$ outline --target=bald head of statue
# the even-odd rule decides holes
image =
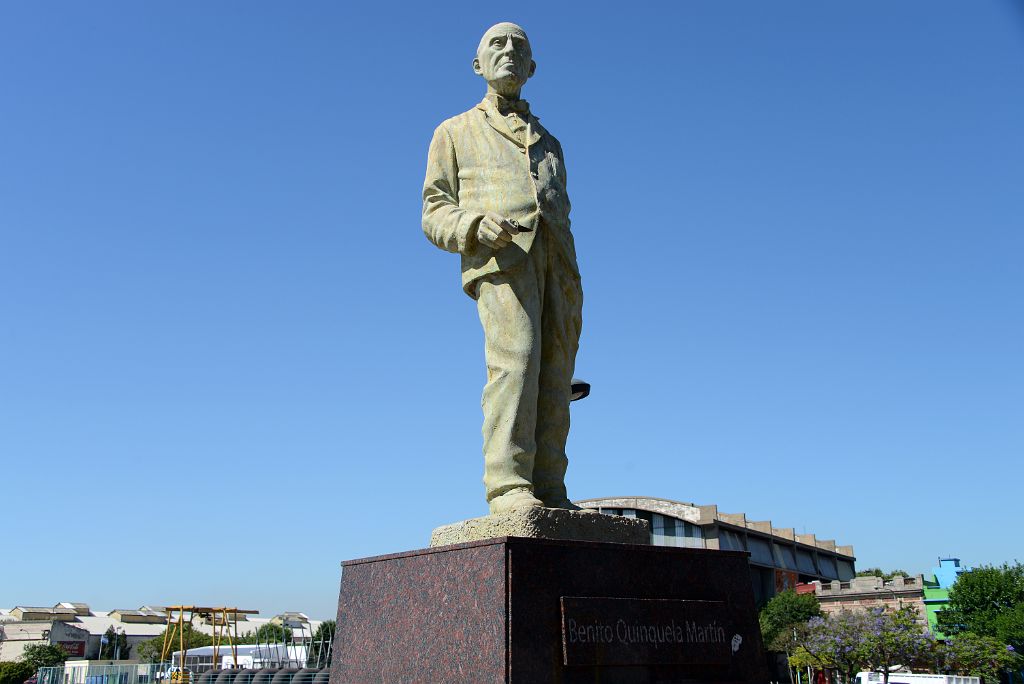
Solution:
[[[510,98],[518,98],[523,86],[536,70],[536,64],[533,60],[531,47],[525,31],[518,25],[508,22],[501,22],[488,29],[481,38],[473,64],[473,70],[488,83],[488,90]]]

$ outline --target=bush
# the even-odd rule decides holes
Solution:
[[[68,656],[67,652],[59,645],[38,643],[27,646],[23,651],[19,661],[29,664],[35,670],[44,667],[50,667],[61,666],[67,660]]]
[[[760,612],[759,619],[764,644],[766,649],[782,651],[788,650],[785,645],[778,643],[777,637],[782,636],[795,625],[803,625],[811,618],[821,616],[818,600],[813,593],[799,594],[790,589],[776,595],[769,601]]]
[[[30,664],[23,662],[15,662],[5,661],[0,663],[0,684],[21,684],[35,673],[35,668]]]

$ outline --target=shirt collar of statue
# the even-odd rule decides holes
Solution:
[[[497,93],[492,92],[487,94],[485,99],[490,101],[501,115],[506,116],[513,113],[518,115],[523,118],[527,118],[530,114],[530,109],[529,102],[524,99],[515,99],[507,98]]]

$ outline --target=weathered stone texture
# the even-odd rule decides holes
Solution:
[[[644,544],[650,544],[650,524],[645,520],[561,509],[543,508],[529,508],[471,519],[436,528],[432,533],[430,547],[436,547],[502,537],[520,537],[559,540]]]

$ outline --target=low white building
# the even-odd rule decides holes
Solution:
[[[31,645],[45,644],[61,646],[69,653],[69,657],[84,657],[87,652],[89,633],[86,629],[64,621],[19,621],[7,621],[0,625],[0,661],[14,661],[20,658],[25,648]]]
[[[304,645],[276,643],[240,645],[236,647],[237,661],[230,646],[222,645],[219,649],[218,657],[221,669],[236,668],[255,669],[279,667],[306,667],[308,648]],[[195,674],[201,673],[213,668],[214,646],[187,649],[185,660],[185,667]],[[171,667],[181,667],[181,652],[174,652],[171,659]]]
[[[134,658],[137,645],[163,634],[167,619],[165,607],[148,605],[135,609],[116,609],[109,611],[93,611],[86,603],[64,602],[51,607],[16,606],[10,609],[0,609],[0,660],[15,660],[28,644],[60,644],[69,654],[69,660],[99,658],[102,638],[111,628],[118,634],[124,634],[130,649],[121,659]],[[240,614],[237,625],[238,637],[257,632],[260,627],[269,624],[281,625],[291,630],[289,641],[300,645],[309,641],[321,623],[299,612],[287,612],[267,618]],[[197,632],[213,635],[214,626],[198,616],[191,624]]]

